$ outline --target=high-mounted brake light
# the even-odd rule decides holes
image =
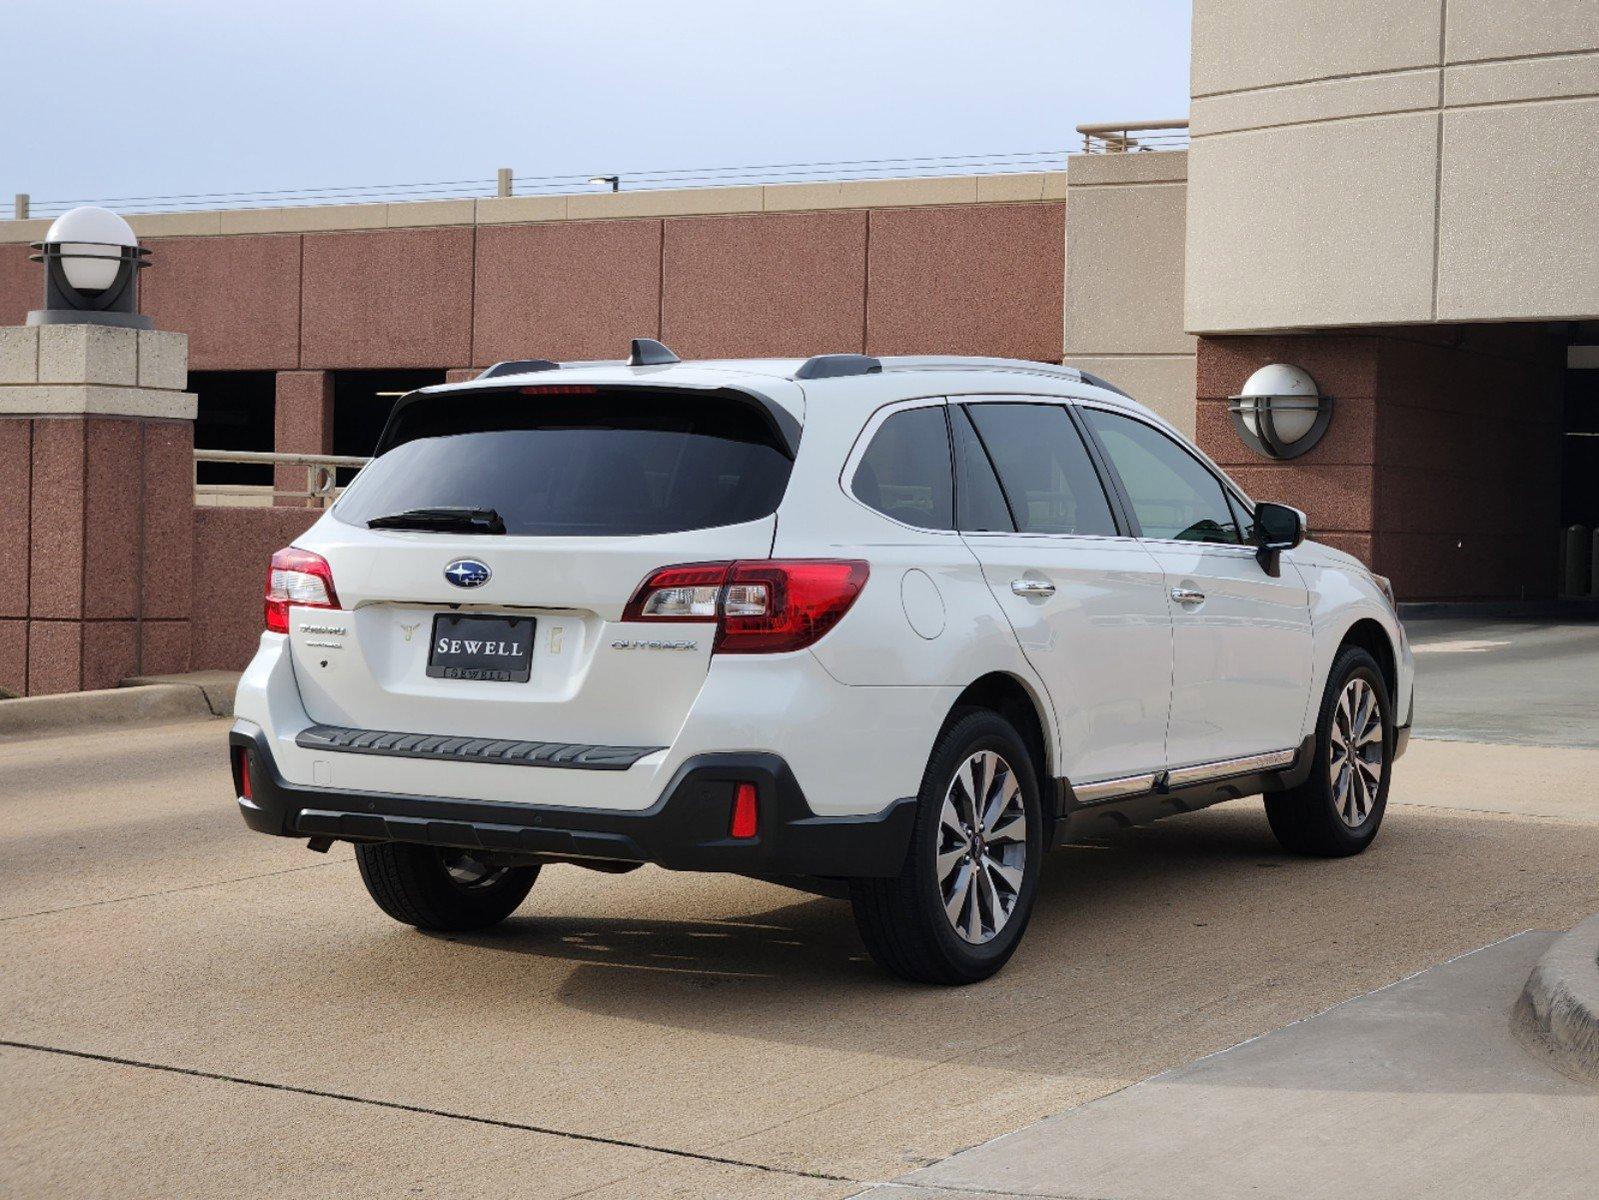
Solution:
[[[320,555],[289,546],[274,553],[271,560],[265,595],[265,622],[268,632],[288,633],[288,612],[291,605],[315,608],[337,608],[338,602],[329,565]]]
[[[532,385],[519,388],[520,395],[586,395],[597,394],[600,389],[594,385],[562,384],[550,384],[548,385]]]
[[[838,623],[857,599],[869,576],[868,563],[856,560],[751,560],[734,562],[688,564],[660,569],[647,578],[624,610],[624,621],[716,621],[715,651],[722,653],[776,653],[802,649],[816,642]]]

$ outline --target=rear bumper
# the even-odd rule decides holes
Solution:
[[[768,877],[891,877],[901,870],[915,817],[915,797],[897,800],[875,815],[815,816],[786,762],[776,754],[701,754],[684,762],[649,809],[630,811],[467,800],[328,789],[289,784],[279,772],[264,732],[242,721],[229,732],[230,746],[248,750],[251,800],[244,800],[237,755],[231,755],[240,808],[248,827],[257,831],[284,837],[322,837],[361,842],[397,842],[626,863],[651,863],[673,870],[717,871]],[[757,837],[732,840],[728,828],[735,786],[742,781],[756,784],[759,816]]]

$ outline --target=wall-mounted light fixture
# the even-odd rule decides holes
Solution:
[[[1286,364],[1272,364],[1259,369],[1249,377],[1240,393],[1229,398],[1229,411],[1241,440],[1260,455],[1276,459],[1291,459],[1306,453],[1320,440],[1331,420],[1332,400],[1321,395],[1313,378],[1302,369]]]
[[[104,208],[85,206],[65,212],[52,223],[43,241],[32,244],[31,260],[45,265],[45,308],[28,313],[27,324],[97,324],[144,329],[154,328],[152,320],[138,312],[138,272],[147,265],[148,251],[138,246],[136,234],[122,217]]]
[[[593,185],[609,185],[611,191],[615,192],[619,191],[620,179],[620,175],[600,175],[589,178],[588,182]]]

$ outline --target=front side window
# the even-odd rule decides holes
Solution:
[[[1114,536],[1118,533],[1107,497],[1081,438],[1064,408],[1053,404],[987,402],[970,405],[968,411],[996,469],[1018,531],[1031,533]]]
[[[1166,434],[1136,419],[1099,409],[1085,408],[1082,412],[1094,430],[1121,479],[1141,529],[1143,538],[1235,544],[1241,540],[1221,482],[1194,456]]]
[[[953,528],[951,461],[944,406],[938,405],[898,412],[886,419],[873,437],[852,478],[851,489],[856,498],[869,507],[901,523],[923,529],[948,530]]]

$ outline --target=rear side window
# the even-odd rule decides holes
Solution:
[[[887,418],[872,439],[853,476],[851,488],[856,498],[871,508],[906,525],[927,529],[946,530],[953,529],[951,462],[944,406],[938,405],[899,412]]]
[[[393,446],[363,469],[332,510],[337,519],[360,527],[376,517],[429,507],[489,508],[499,513],[508,534],[530,536],[625,536],[674,532],[742,523],[772,515],[783,496],[792,464],[778,432],[755,405],[723,396],[629,390],[589,395],[445,394],[416,401],[399,415],[390,440]]]
[[[994,469],[965,409],[956,405],[949,410],[954,433],[957,486],[958,525],[961,530],[972,532],[1014,532],[1016,528]]]
[[[1117,536],[1117,531],[1108,500],[1083,441],[1064,408],[1051,404],[982,403],[970,406],[971,417],[996,468],[1018,530],[1031,533]]]

